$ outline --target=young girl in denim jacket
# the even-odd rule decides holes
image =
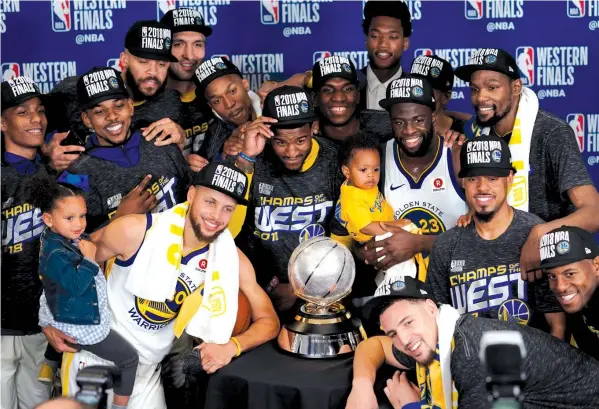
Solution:
[[[84,233],[86,226],[86,202],[81,190],[72,186],[58,183],[53,179],[46,176],[32,177],[25,187],[30,196],[28,202],[41,210],[43,220],[47,227],[41,236],[39,273],[45,290],[40,299],[39,321],[42,328],[51,325],[74,339],[81,348],[115,364],[119,368],[121,375],[120,382],[115,382],[114,391],[113,408],[117,409],[126,408],[133,389],[139,357],[136,351],[127,341],[116,332],[110,329],[106,280],[99,266],[95,261],[96,247]]]

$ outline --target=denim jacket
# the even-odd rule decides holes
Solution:
[[[100,317],[96,287],[94,277],[101,270],[95,261],[83,256],[77,247],[69,240],[47,228],[42,235],[41,240],[39,271],[48,305],[56,321],[79,325],[92,325],[100,323]]]

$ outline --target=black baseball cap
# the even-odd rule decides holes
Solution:
[[[411,14],[407,5],[404,1],[397,0],[376,1],[372,0],[367,2],[364,8],[364,20],[362,24],[364,32],[367,33],[369,29],[368,25],[374,17],[385,16],[395,18],[400,20],[402,24],[403,32],[404,37],[410,37],[412,30]]]
[[[599,246],[595,241],[593,235],[589,232],[578,227],[564,225],[543,235],[540,241],[540,249],[541,269],[547,269],[567,265],[587,259],[593,259],[599,256]]]
[[[186,8],[178,8],[180,9],[169,10],[159,22],[167,26],[171,29],[173,34],[176,33],[188,31],[197,32],[202,34],[206,37],[209,37],[212,33],[212,28],[206,25],[203,16],[198,10]]]
[[[95,67],[84,74],[80,76],[77,82],[77,97],[78,103],[83,110],[92,108],[105,100],[130,98],[127,89],[120,72],[112,68],[106,67]]]
[[[179,62],[171,53],[172,37],[172,31],[168,26],[157,21],[151,20],[142,20],[134,23],[127,32],[125,40],[125,48],[133,55],[140,58],[145,58],[153,60],[172,62]]]
[[[313,80],[312,81],[314,91],[318,91],[326,82],[328,80],[332,78],[342,78],[346,79],[351,83],[357,86],[359,85],[357,71],[354,65],[348,58],[342,56],[335,55],[321,59],[315,63],[312,69]]]
[[[435,55],[431,56],[418,56],[412,63],[410,73],[412,76],[424,78],[429,81],[433,88],[445,92],[452,90],[454,81],[454,72],[451,64],[447,61]]]
[[[220,77],[231,74],[235,74],[242,78],[244,78],[239,70],[229,59],[222,57],[213,57],[213,58],[206,60],[199,65],[195,72],[193,79],[196,86],[196,96],[198,96],[200,100],[205,100],[205,93],[206,89],[211,82]]]
[[[512,165],[511,151],[508,144],[501,138],[491,135],[484,135],[469,140],[463,145],[460,154],[460,171],[458,175],[459,178],[478,176],[488,176],[505,177],[509,176],[510,171],[517,172]]]
[[[236,200],[238,204],[247,206],[248,202],[245,198],[246,191],[248,187],[248,178],[240,169],[228,162],[216,161],[208,164],[199,172],[194,175],[192,183],[193,186],[203,186],[220,192]]]
[[[50,99],[50,97],[40,92],[39,88],[31,78],[26,76],[17,76],[1,83],[1,111],[3,112],[7,109],[17,106],[33,98],[39,98],[45,106]]]
[[[409,276],[392,276],[386,278],[378,287],[374,295],[368,299],[365,303],[362,311],[365,318],[370,321],[378,321],[380,313],[390,302],[401,299],[430,299],[435,301],[430,286],[423,282]]]
[[[283,86],[273,90],[265,97],[262,115],[275,119],[279,122],[271,124],[271,127],[286,127],[292,125],[301,125],[314,122],[317,118],[316,117],[311,99],[305,91],[301,88],[293,86]]]
[[[496,48],[483,48],[474,52],[471,56],[468,64],[457,68],[455,71],[456,76],[466,82],[470,82],[472,73],[481,70],[489,70],[498,72],[506,75],[512,79],[519,79],[520,76],[516,62],[512,56],[507,51]]]
[[[386,94],[386,98],[380,101],[379,104],[382,108],[389,110],[391,106],[400,103],[416,103],[430,107],[432,111],[435,111],[436,107],[432,84],[423,78],[414,76],[410,74],[391,82],[387,87]]]

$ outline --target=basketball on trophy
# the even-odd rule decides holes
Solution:
[[[355,278],[355,263],[351,252],[343,245],[327,237],[316,237],[303,243],[295,249],[290,258],[288,270],[290,283],[296,296],[322,307],[329,305],[345,297],[351,291],[351,287]]]
[[[279,347],[284,351],[305,358],[331,358],[351,354],[362,340],[367,338],[359,319],[352,317],[340,301],[350,293],[355,277],[355,263],[352,255],[348,248],[328,237],[315,237],[300,244],[291,255],[288,267],[289,281],[295,295],[308,302],[299,308],[293,322],[283,326],[278,338]]]

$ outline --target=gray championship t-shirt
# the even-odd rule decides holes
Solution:
[[[548,222],[564,217],[574,212],[576,208],[569,199],[568,191],[573,188],[593,184],[592,180],[583,161],[577,141],[572,128],[563,120],[543,110],[539,110],[536,117],[532,134],[529,157],[530,167],[528,185],[529,211]],[[466,125],[466,133],[470,135],[476,127],[471,119]],[[509,143],[511,136],[511,132],[502,137]],[[498,136],[493,128],[490,134]]]
[[[532,228],[543,221],[531,213],[515,210],[511,224],[507,230],[495,240],[484,240],[477,233],[473,222],[465,228],[455,227],[440,235],[433,246],[426,281],[430,283],[437,302],[451,305],[462,314],[467,313],[479,316],[504,320],[513,320],[522,324],[545,327],[545,320],[541,313],[562,311],[557,301],[551,292],[546,277],[532,284],[522,280],[520,273],[520,262],[521,250]]]

